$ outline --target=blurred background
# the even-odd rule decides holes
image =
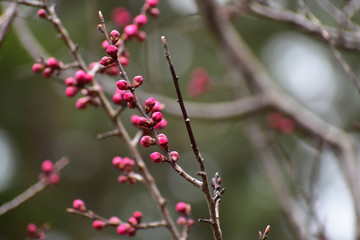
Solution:
[[[37,181],[42,161],[48,159],[55,161],[67,155],[71,162],[63,171],[59,185],[49,187],[24,204],[0,217],[0,239],[26,239],[26,224],[33,222],[38,225],[49,223],[52,227],[47,233],[48,239],[61,240],[90,239],[122,239],[114,229],[94,230],[89,219],[69,214],[65,210],[77,198],[83,199],[89,209],[105,217],[117,216],[125,220],[135,211],[143,211],[143,222],[160,220],[153,200],[142,184],[124,185],[117,184],[118,171],[112,167],[111,159],[115,156],[127,157],[128,152],[121,140],[116,138],[97,140],[97,134],[112,130],[111,123],[101,108],[88,107],[85,111],[75,108],[75,99],[64,97],[65,86],[52,79],[47,79],[30,71],[33,61],[21,44],[12,28],[0,48],[0,204],[10,200]],[[215,102],[235,99],[231,85],[231,75],[221,50],[199,15],[194,0],[164,0],[159,2],[160,18],[150,18],[144,29],[148,37],[144,43],[133,41],[126,46],[131,55],[130,64],[126,69],[129,76],[143,75],[145,80],[141,90],[150,93],[160,94],[176,100],[175,93],[160,39],[162,35],[166,36],[172,57],[184,94],[185,100],[199,102]],[[351,123],[359,114],[358,95],[352,84],[326,45],[288,25],[271,21],[251,15],[235,16],[232,21],[249,46],[276,81],[278,86],[328,122],[346,130],[358,139],[358,134]],[[193,129],[210,176],[219,171],[226,192],[222,198],[220,214],[224,239],[257,239],[259,230],[263,231],[267,225],[271,225],[270,239],[292,239],[281,210],[271,187],[258,162],[245,133],[247,123],[241,119],[214,120],[192,119]],[[320,151],[297,127],[291,134],[282,134],[269,128],[274,138],[274,145],[284,150],[277,152],[280,159],[285,151],[298,175],[296,183],[289,179],[295,192],[300,183],[306,183],[315,159],[321,159],[319,179],[314,187],[316,191],[315,210],[330,239],[353,240],[355,225],[351,199],[336,161],[334,153],[325,147]],[[104,37],[96,30],[99,9],[103,12],[108,30],[121,29],[112,19],[112,11],[118,7],[126,8],[133,18],[139,13],[143,0],[73,1],[56,1],[56,10],[87,63],[98,61],[106,52],[100,47]],[[148,156],[152,150],[140,148],[175,218],[174,206],[178,201],[191,202],[193,219],[207,218],[208,214],[203,195],[196,189],[181,178],[165,164],[153,164]],[[73,62],[72,56],[49,23],[37,17],[37,9],[21,6],[18,11],[18,17],[25,21],[36,37],[49,54],[66,63]],[[180,152],[179,164],[194,176],[197,168],[182,118],[164,112],[169,125],[162,131],[168,136],[171,149]],[[210,226],[197,222],[190,232],[190,239],[213,239]],[[135,239],[170,239],[168,232],[162,229],[137,231]],[[192,79],[200,74],[205,78],[206,88],[201,93],[192,90]],[[135,110],[126,110],[121,117],[132,136],[137,132],[129,120]],[[355,71],[359,73],[357,52],[342,52]],[[327,23],[331,23],[330,17],[319,7],[314,6],[313,11]],[[292,9],[296,4],[296,0],[274,1],[280,6]],[[265,128],[268,112],[261,112]],[[117,78],[105,79],[113,84],[113,92]],[[315,228],[311,221],[308,228]],[[332,4],[342,4],[334,0]]]

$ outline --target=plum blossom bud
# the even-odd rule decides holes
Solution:
[[[157,8],[152,8],[148,11],[150,15],[154,17],[158,17],[160,14],[160,10]]]
[[[47,160],[43,161],[41,166],[42,170],[45,174],[48,174],[53,171],[54,166],[52,162],[50,160]]]
[[[137,225],[138,223],[137,219],[134,217],[130,217],[128,220],[128,222],[132,225]]]
[[[150,158],[151,158],[153,162],[158,163],[162,162],[167,160],[166,157],[161,154],[162,153],[156,152],[152,152],[154,153],[150,154]]]
[[[138,29],[137,25],[133,24],[131,24],[127,25],[124,29],[124,33],[129,37],[132,37],[137,35]]]
[[[41,63],[34,63],[32,67],[32,71],[35,73],[39,73],[43,71],[45,67],[45,65]]]
[[[118,88],[118,89],[123,90],[127,90],[131,89],[131,87],[130,83],[129,83],[125,80],[119,80],[116,84]]]
[[[121,27],[123,27],[130,23],[131,21],[131,16],[129,11],[125,8],[121,7],[118,7],[114,9],[111,14],[114,22]]]
[[[188,220],[188,226],[190,227],[194,225],[195,223],[194,219],[190,218]]]
[[[179,156],[178,152],[174,151],[173,151],[171,152],[170,153],[171,159],[175,162],[177,162],[179,158]]]
[[[130,92],[126,92],[124,95],[124,100],[127,102],[135,102],[135,96]]]
[[[137,37],[138,41],[143,42],[147,39],[147,34],[143,31],[138,31]]]
[[[65,79],[65,84],[68,86],[76,86],[77,85],[77,81],[72,77],[69,77]]]
[[[117,104],[121,104],[119,105],[123,104],[124,100],[123,98],[123,94],[117,93],[115,93],[112,98],[113,103]]]
[[[159,123],[154,126],[154,129],[157,130],[165,128],[167,126],[167,122],[164,117]]]
[[[53,57],[49,58],[47,61],[47,65],[51,68],[57,68],[59,65],[58,61]]]
[[[68,97],[74,97],[78,91],[79,89],[75,86],[68,86],[65,91],[65,95]]]
[[[49,181],[51,185],[55,185],[59,183],[60,181],[60,177],[58,173],[52,173],[49,177]]]
[[[155,144],[155,139],[147,135],[145,136],[143,136],[140,141],[141,145],[143,145],[145,147],[150,147],[150,146]]]
[[[150,7],[156,7],[158,3],[158,0],[146,0],[146,4]]]
[[[37,231],[37,226],[33,223],[29,223],[27,226],[27,233],[31,236],[35,235]]]
[[[134,20],[134,23],[138,26],[140,27],[141,26],[145,25],[147,23],[147,19],[146,15],[141,14],[137,16],[136,16]]]
[[[127,157],[125,157],[122,162],[121,165],[122,170],[127,171],[132,171],[134,169],[135,165],[135,161]]]
[[[177,219],[177,224],[180,226],[184,226],[185,225],[187,221],[185,217],[181,216]]]
[[[121,221],[118,217],[114,216],[112,217],[110,217],[109,222],[111,225],[118,225],[122,222]]]
[[[130,119],[130,121],[133,125],[137,126],[137,122],[138,120],[137,119],[141,116],[136,115],[132,115]]]
[[[150,123],[149,122],[146,118],[142,117],[137,117],[136,122],[136,124],[137,126],[146,128],[150,127]]]
[[[122,175],[120,175],[117,180],[119,184],[120,182],[120,184],[128,182],[128,176]]]
[[[127,223],[126,224],[122,224],[118,226],[117,231],[118,234],[120,235],[124,235],[128,234],[128,232],[131,227],[131,225]]]
[[[183,202],[179,202],[177,203],[175,208],[177,212],[182,214],[186,215],[186,216],[190,214],[191,210],[191,206],[190,205]]]
[[[117,58],[118,49],[117,47],[113,45],[109,45],[106,50],[107,54],[113,58],[117,59],[115,58]]]
[[[38,17],[42,18],[46,18],[47,16],[47,12],[43,9],[39,9],[37,13],[38,15]]]
[[[100,61],[100,64],[104,66],[107,66],[115,62],[115,60],[111,57],[104,56]]]
[[[104,228],[106,225],[106,223],[100,220],[97,220],[93,221],[93,225],[92,223],[93,227],[97,230],[100,230]]]
[[[145,110],[147,113],[151,111],[155,104],[155,99],[152,97],[151,97],[146,100],[145,101]]]
[[[112,159],[112,163],[115,168],[120,168],[120,164],[122,163],[122,158],[118,156],[116,156]]]
[[[78,99],[77,100],[75,106],[79,109],[85,109],[90,100],[88,97],[83,97]]]
[[[107,49],[107,48],[109,45],[108,41],[106,40],[105,39],[102,43],[102,45],[101,45],[103,49]]]
[[[118,41],[120,37],[120,33],[116,30],[112,30],[110,34],[110,39],[114,45],[117,41]]]
[[[131,236],[129,237],[134,236],[136,235],[136,229],[133,227],[132,227],[128,230],[128,234],[127,232],[128,236]]]
[[[160,101],[155,101],[155,104],[152,110],[154,112],[160,112],[163,108],[164,110],[165,105],[159,102]]]
[[[133,87],[136,88],[143,84],[143,80],[144,81],[142,76],[135,76],[133,79]]]
[[[129,64],[129,58],[124,56],[120,56],[118,59],[120,64],[123,66],[128,66]]]
[[[133,217],[137,220],[138,223],[140,223],[142,218],[142,213],[139,211],[137,211],[133,213]]]
[[[155,125],[160,122],[163,118],[162,114],[160,113],[162,112],[154,112],[151,117],[152,125]]]
[[[167,150],[168,148],[168,139],[165,137],[159,137],[158,140],[159,145],[163,148]]]
[[[73,202],[73,208],[79,211],[84,212],[87,210],[87,209],[84,202],[80,199],[75,199]]]
[[[83,70],[78,70],[77,72],[76,70],[75,77],[76,81],[79,83],[84,83],[88,80],[86,80],[86,75],[87,75],[85,71]]]
[[[46,78],[52,77],[51,76],[53,72],[53,69],[48,67],[46,67],[43,71],[43,76]]]

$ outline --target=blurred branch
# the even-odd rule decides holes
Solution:
[[[11,201],[7,202],[0,206],[0,216],[13,209],[17,207],[31,198],[51,184],[47,181],[45,181],[39,180],[38,182],[31,186],[25,191],[17,196],[13,199]],[[69,162],[68,158],[66,157],[62,157],[61,159],[57,161],[54,165],[55,170],[60,172]]]
[[[13,2],[0,17],[0,47],[4,40],[11,25],[16,16],[16,12],[18,5],[18,3],[17,2]],[[4,8],[4,3],[3,6]]]

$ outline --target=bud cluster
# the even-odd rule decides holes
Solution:
[[[189,227],[194,225],[195,223],[195,221],[191,218],[189,218],[191,212],[191,208],[190,204],[189,204],[182,202],[178,202],[176,205],[175,210],[180,214],[184,216],[180,216],[177,220],[177,224],[180,226],[184,226],[187,224]]]
[[[32,70],[34,73],[38,73],[42,72],[44,77],[47,78],[51,77],[54,72],[56,72],[58,75],[63,66],[63,63],[55,58],[53,57],[51,57],[45,61],[42,59],[32,65]]]
[[[49,160],[44,160],[41,165],[42,171],[39,176],[39,178],[40,180],[52,185],[54,185],[58,184],[60,180],[60,176],[59,173],[54,167],[53,163]]]
[[[268,116],[268,125],[272,128],[277,130],[284,134],[291,134],[294,130],[294,123],[293,119],[289,118],[290,117],[285,117],[279,113],[270,113]]]
[[[46,235],[45,234],[44,229],[39,228],[33,223],[29,223],[27,226],[27,232],[28,238],[26,239],[37,239],[39,240],[46,239]]]
[[[118,182],[121,183],[125,183],[132,184],[136,183],[136,178],[132,177],[133,174],[134,176],[134,169],[136,165],[134,160],[131,159],[127,157],[123,158],[117,156],[112,159],[112,163],[114,167],[121,171],[122,171],[122,173],[118,178]]]

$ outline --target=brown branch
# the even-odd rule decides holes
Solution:
[[[39,180],[38,182],[31,186],[26,190],[22,193],[17,196],[13,199],[11,201],[7,202],[0,206],[0,216],[13,209],[17,207],[25,202],[47,187],[50,183],[46,181]],[[69,161],[67,157],[62,157],[61,159],[57,161],[54,165],[54,167],[56,171],[60,171],[67,165]]]
[[[174,68],[172,62],[166,40],[164,36],[161,37],[165,52],[165,56],[167,60],[170,70],[177,94],[178,100],[189,137],[190,138],[191,146],[200,169],[200,172],[198,172],[202,179],[202,183],[200,188],[204,195],[206,199],[210,216],[210,223],[212,228],[213,234],[215,239],[220,240],[222,239],[222,233],[220,225],[218,208],[220,200],[213,201],[206,171],[204,163],[204,160],[201,155],[198,148],[191,126],[189,117],[186,110],[183,100],[180,88],[178,82],[179,77],[177,76]]]

